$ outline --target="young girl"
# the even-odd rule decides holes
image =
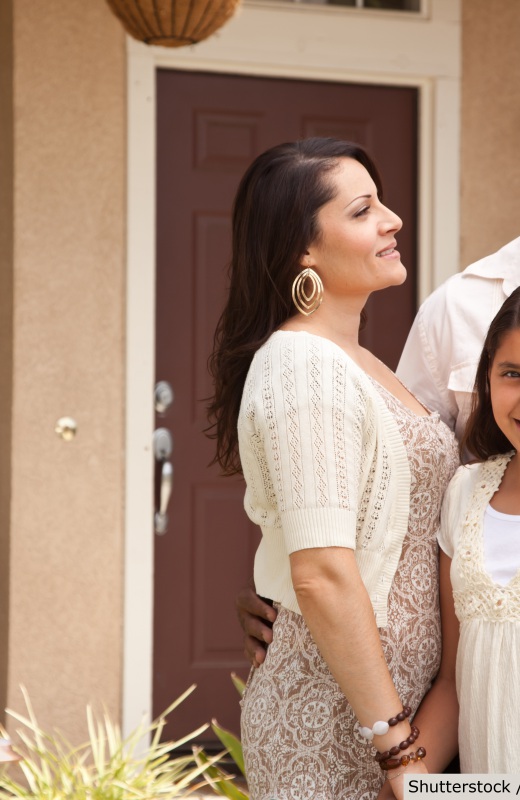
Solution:
[[[454,672],[460,709],[459,736],[461,771],[467,773],[520,773],[520,463],[518,452],[520,445],[520,291],[519,287],[511,295],[494,318],[486,338],[477,373],[473,407],[461,445],[477,460],[458,469],[448,488],[444,499],[439,540],[441,548],[441,593],[443,597],[443,647]],[[456,648],[456,669],[453,654]]]

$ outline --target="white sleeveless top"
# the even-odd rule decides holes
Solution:
[[[488,505],[485,512],[483,529],[484,547],[484,557],[487,571],[495,582],[503,586],[507,585],[517,573],[520,567],[520,515],[511,515],[500,512]]]

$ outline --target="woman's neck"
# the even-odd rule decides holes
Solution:
[[[305,331],[331,340],[354,358],[361,353],[363,349],[359,343],[359,332],[361,311],[364,306],[356,303],[337,305],[329,302],[326,309],[322,306],[310,316],[306,317],[300,314],[293,316],[281,327],[285,330]]]

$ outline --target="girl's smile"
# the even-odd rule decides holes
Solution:
[[[491,401],[493,412],[497,425],[516,450],[520,451],[520,329],[516,328],[505,334],[499,347],[496,352],[489,374]]]

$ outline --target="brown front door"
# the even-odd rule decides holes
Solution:
[[[168,380],[175,393],[174,403],[164,416],[157,416],[157,426],[167,427],[173,435],[174,485],[170,503],[168,531],[155,537],[154,697],[154,709],[157,714],[194,681],[198,689],[174,715],[168,735],[180,735],[215,716],[224,726],[239,730],[238,698],[229,678],[231,671],[248,674],[233,603],[237,592],[252,573],[252,561],[259,535],[244,513],[242,482],[221,478],[216,468],[208,468],[214,445],[202,434],[206,424],[204,399],[212,393],[206,365],[226,291],[226,271],[230,255],[230,209],[240,177],[256,155],[276,143],[314,135],[330,135],[359,142],[374,156],[384,178],[386,203],[406,222],[398,244],[409,273],[407,284],[371,298],[364,342],[394,368],[416,308],[416,223],[417,97],[414,89],[192,73],[162,70],[158,71],[157,164],[157,380]]]

